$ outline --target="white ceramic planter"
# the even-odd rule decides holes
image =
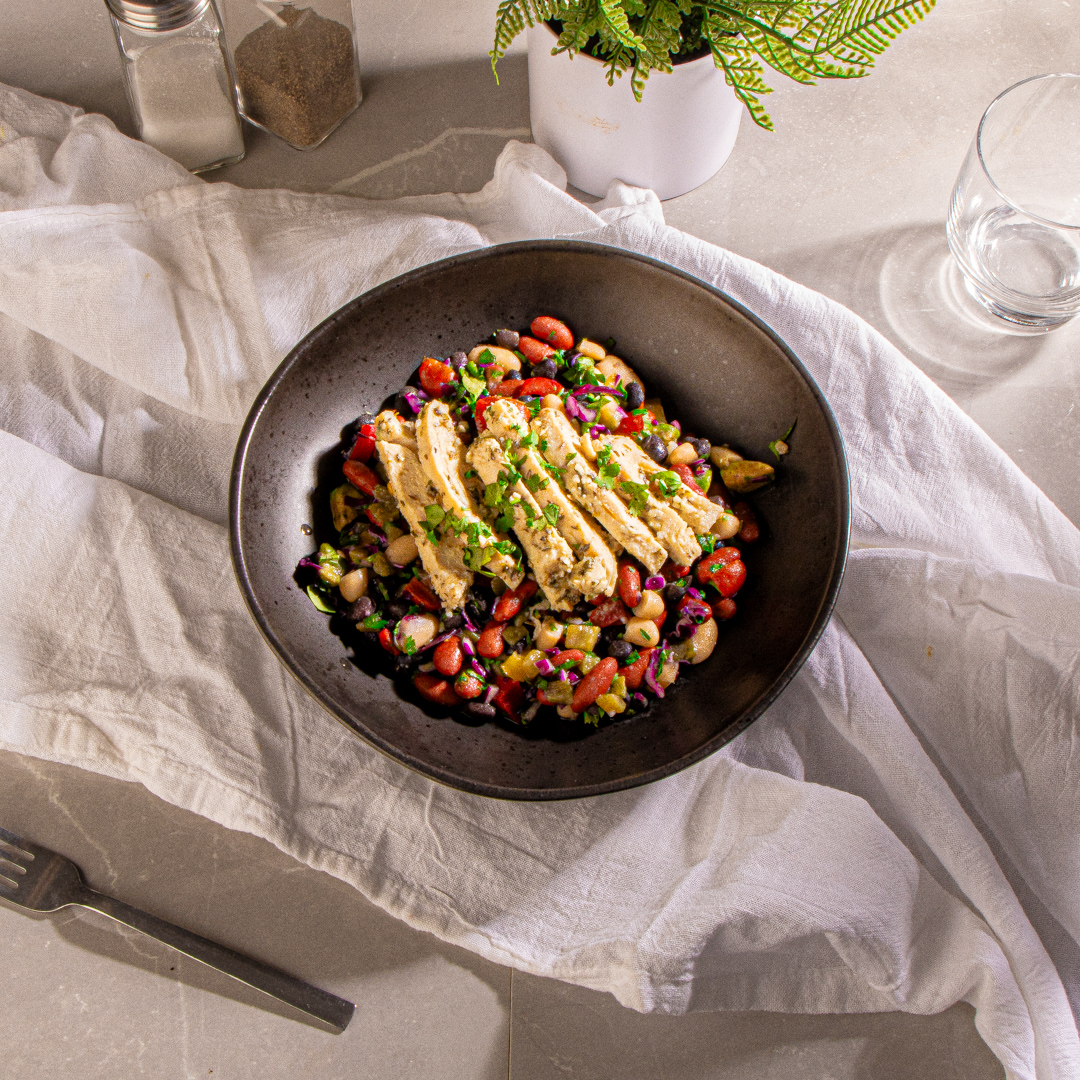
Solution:
[[[744,109],[710,55],[675,67],[671,74],[653,72],[646,84],[642,103],[634,100],[628,73],[608,87],[604,63],[580,52],[572,59],[566,54],[550,55],[558,36],[544,23],[528,30],[528,58],[532,138],[563,166],[572,185],[591,194],[604,196],[612,179],[654,190],[661,200],[673,198],[699,186],[720,170],[733,148]]]

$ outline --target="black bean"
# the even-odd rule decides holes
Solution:
[[[554,379],[556,375],[557,370],[555,362],[549,356],[531,369],[531,377],[541,378]]]
[[[572,614],[578,618],[587,619],[593,610],[593,605],[586,601],[579,601],[573,609]]]
[[[403,392],[399,392],[394,398],[393,409],[406,418],[411,418],[415,415],[408,400]]]
[[[394,674],[399,676],[409,674],[414,663],[414,659],[408,655],[404,654],[400,654],[394,658]]]
[[[482,627],[487,621],[487,615],[485,609],[475,602],[471,601],[465,605],[465,612],[474,626]]]
[[[625,660],[634,651],[631,643],[620,639],[611,643],[608,650],[608,655],[613,658],[620,661]]]
[[[454,612],[444,617],[443,622],[444,630],[452,630],[460,628],[464,625],[464,620],[463,615],[459,612]]]
[[[387,616],[391,621],[396,622],[403,618],[408,612],[409,604],[398,600],[395,600],[388,604],[386,611]]]
[[[366,596],[362,596],[348,606],[345,613],[348,620],[358,622],[363,620],[374,613],[375,607],[374,603],[370,597]]]
[[[699,458],[703,459],[707,458],[711,449],[711,445],[708,440],[691,437],[687,437],[684,441],[688,442],[695,450]]]
[[[447,364],[455,370],[460,370],[467,362],[468,358],[465,352],[459,350],[446,359]]]
[[[667,457],[666,445],[658,435],[650,435],[642,442],[641,447],[644,452],[658,464],[664,464]]]
[[[726,510],[730,507],[728,501],[723,494],[717,494],[708,497],[708,500],[718,506],[725,510]]]
[[[663,594],[665,601],[669,604],[677,604],[683,599],[687,587],[676,582],[672,582],[665,587]]]
[[[629,410],[633,410],[642,407],[644,400],[644,391],[640,384],[632,381],[626,388],[626,392],[625,407]]]
[[[495,343],[500,347],[512,350],[517,349],[520,341],[520,336],[517,332],[506,329],[499,329],[495,335]]]
[[[476,701],[472,701],[465,705],[464,710],[467,714],[477,718],[494,718],[496,711],[494,706]]]
[[[356,419],[354,423],[357,428],[364,424],[373,424],[376,418],[374,414],[368,413],[361,413]]]

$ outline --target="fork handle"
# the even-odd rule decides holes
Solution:
[[[352,1003],[260,962],[92,889],[85,888],[77,904],[95,910],[118,922],[125,924],[164,943],[174,949],[235,979],[284,1002],[326,1023],[339,1032],[345,1030],[356,1008]]]

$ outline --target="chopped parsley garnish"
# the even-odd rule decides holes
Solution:
[[[639,661],[641,657],[639,651],[635,650],[625,659],[625,666],[631,666]]]
[[[461,371],[461,383],[467,402],[471,407],[475,407],[477,400],[486,392],[487,382],[479,373],[473,374],[466,368]]]
[[[597,477],[597,483],[600,488],[609,490],[613,490],[615,479],[619,476],[621,469],[617,463],[612,462],[604,465],[599,469]]]
[[[521,446],[530,448],[536,445],[537,441],[536,435],[531,432],[521,437],[520,442]]]
[[[612,451],[610,445],[604,444],[599,449],[597,453],[597,460],[599,465],[604,466],[610,461]]]
[[[362,631],[376,631],[380,630],[389,624],[389,620],[377,613],[373,613],[358,624],[358,629]]]
[[[624,494],[630,497],[628,512],[635,517],[640,517],[644,511],[649,497],[649,490],[647,485],[630,481],[620,481],[619,487]]]
[[[495,362],[495,356],[489,349],[485,348],[477,357],[478,363],[481,365],[487,365]]]
[[[534,494],[538,491],[548,487],[550,482],[549,480],[541,476],[528,476],[523,478],[523,483],[530,492]]]
[[[539,448],[542,453],[546,453],[548,449],[548,441],[546,438],[542,438],[539,443]]]
[[[682,482],[678,474],[673,471],[668,470],[654,474],[653,479],[660,493],[664,497],[671,497],[678,493]]]
[[[545,461],[542,463],[544,468],[561,483],[563,483],[563,476],[566,468],[556,466]]]
[[[557,523],[560,516],[559,508],[554,504],[548,504],[543,509],[543,514],[549,523],[553,528]]]
[[[418,649],[414,640],[411,636],[407,636],[403,644],[403,651],[405,654],[410,656],[415,654]]]
[[[567,463],[575,459],[579,455],[575,452],[572,452],[567,455],[566,459]]]
[[[710,554],[714,552],[717,538],[710,534],[697,536],[697,540],[702,550],[703,554]]]
[[[485,485],[484,502],[488,507],[495,508],[499,507],[503,501],[505,493],[506,486],[505,482],[499,481]]]

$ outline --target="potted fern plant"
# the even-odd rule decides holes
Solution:
[[[732,151],[743,111],[769,131],[773,126],[760,98],[772,91],[764,79],[766,65],[797,82],[811,84],[818,79],[863,77],[896,36],[929,13],[934,0],[503,0],[497,10],[495,40],[490,53],[493,69],[517,35],[527,28],[532,136],[564,166],[571,184],[591,194],[603,195],[612,179],[652,188],[664,200],[693,189],[717,172]]]

